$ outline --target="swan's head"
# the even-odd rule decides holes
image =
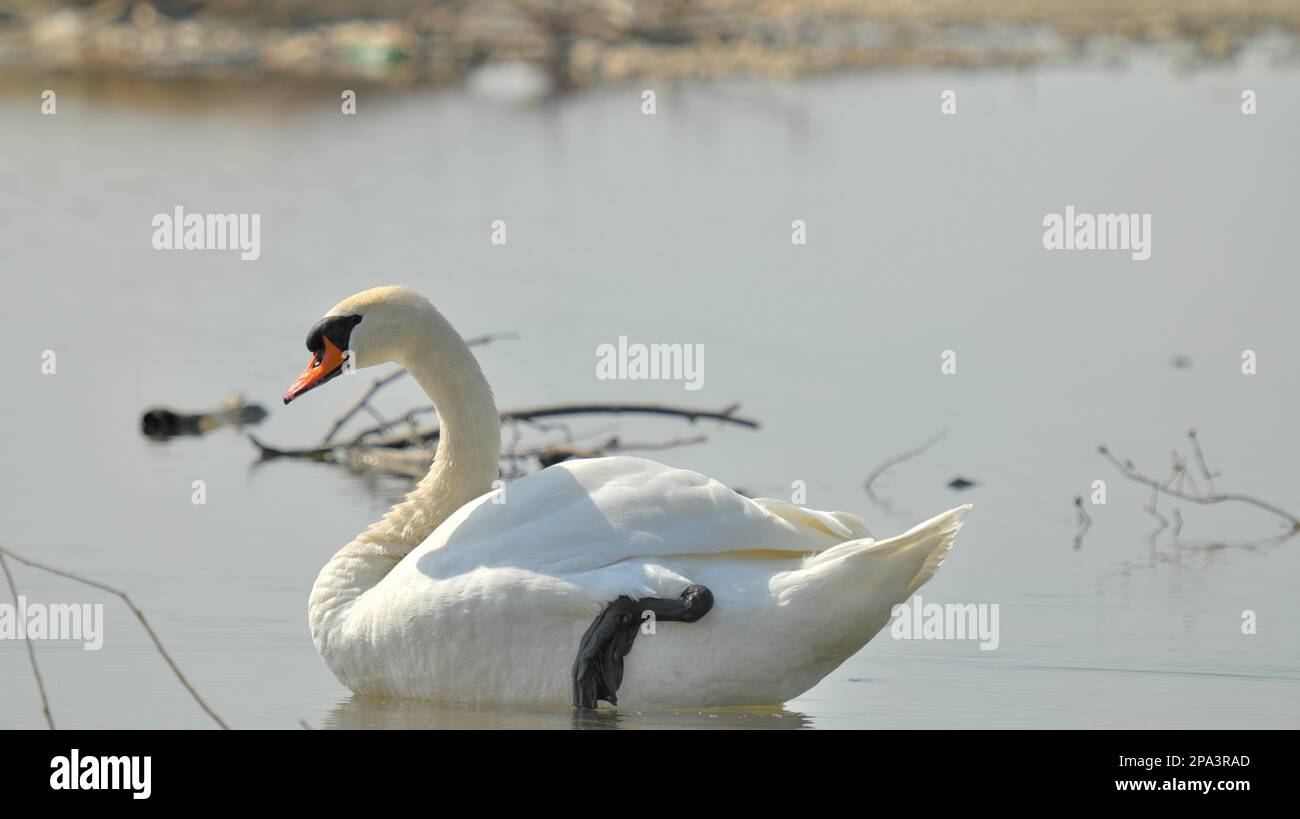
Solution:
[[[416,332],[428,326],[430,319],[439,315],[426,298],[403,286],[384,286],[363,291],[340,302],[313,325],[307,336],[306,345],[312,356],[305,370],[286,392],[283,399],[286,404],[306,392],[334,378],[349,368],[363,368],[402,360],[403,352]]]

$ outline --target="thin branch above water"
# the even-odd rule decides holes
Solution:
[[[1124,477],[1150,488],[1154,494],[1147,510],[1164,523],[1161,529],[1168,525],[1168,520],[1158,513],[1155,504],[1161,495],[1200,505],[1212,505],[1227,502],[1234,502],[1251,505],[1269,512],[1281,518],[1288,523],[1293,531],[1300,531],[1300,517],[1260,498],[1242,493],[1224,493],[1216,489],[1212,479],[1220,473],[1212,473],[1206,465],[1197,433],[1195,429],[1187,432],[1197,463],[1207,484],[1206,491],[1202,491],[1187,467],[1187,459],[1176,451],[1172,457],[1173,462],[1171,475],[1163,481],[1154,478],[1138,469],[1131,460],[1120,461],[1104,444],[1098,447],[1099,453],[1117,469]],[[1192,487],[1185,486],[1189,481]]]
[[[948,435],[948,429],[944,428],[917,446],[887,460],[875,468],[866,478],[863,485],[863,489],[869,499],[887,513],[893,514],[892,505],[878,496],[874,490],[874,482],[891,468],[919,456]]]
[[[206,703],[164,647],[160,639],[149,623],[144,614],[135,604],[126,592],[92,579],[29,559],[5,547],[0,546],[0,562],[9,581],[11,589],[15,588],[7,565],[2,558],[6,556],[24,565],[84,584],[119,597],[136,617],[160,654],[178,679],[205,713],[223,729],[229,730],[229,725]],[[45,707],[47,720],[52,730],[54,725],[42,679],[36,665],[34,652],[29,641],[28,646],[33,668]]]
[[[30,635],[24,632],[24,639],[33,674],[42,702],[42,711],[50,731],[56,729],[54,722],[48,696],[39,667]],[[17,587],[5,557],[6,551],[0,547],[0,569],[2,569],[11,592],[16,610],[21,606],[20,598]]]

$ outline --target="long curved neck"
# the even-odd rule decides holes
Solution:
[[[467,345],[445,319],[430,307],[427,314],[401,325],[401,342],[394,345],[393,358],[410,372],[436,406],[440,422],[439,443],[429,472],[405,498],[333,557],[320,574],[313,589],[309,610],[313,633],[319,648],[328,637],[331,626],[358,598],[381,581],[409,552],[424,541],[438,526],[463,505],[488,491],[499,473],[500,421],[489,385]]]
[[[438,445],[430,470],[411,493],[362,535],[360,539],[389,544],[409,550],[420,544],[448,517],[466,503],[487,492],[498,475],[500,442],[500,421],[490,388],[470,350],[459,336],[443,321],[451,339],[443,338],[407,354],[402,362],[436,406],[440,423]]]

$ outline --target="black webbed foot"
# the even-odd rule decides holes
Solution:
[[[634,599],[627,596],[620,596],[605,607],[592,623],[582,637],[573,668],[573,699],[575,708],[595,709],[601,699],[617,706],[617,691],[623,678],[623,659],[630,651],[647,612],[652,612],[656,620],[686,622],[696,622],[713,607],[713,595],[706,586],[691,584],[677,599],[661,598]]]

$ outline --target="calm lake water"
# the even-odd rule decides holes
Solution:
[[[153,404],[202,409],[241,389],[272,412],[256,434],[279,445],[312,443],[370,379],[340,380],[285,409],[278,398],[306,361],[303,336],[339,298],[376,284],[403,282],[429,295],[465,335],[514,330],[521,338],[478,349],[501,408],[561,401],[663,401],[717,408],[739,400],[762,430],[602,417],[572,419],[573,432],[652,440],[705,432],[709,443],[656,454],[755,494],[789,498],[793,481],[805,481],[809,507],[855,511],[882,537],[967,500],[976,504],[949,560],[921,594],[927,602],[998,603],[1001,644],[893,640],[885,632],[811,691],[777,711],[598,715],[586,727],[1300,727],[1300,540],[1243,546],[1282,534],[1276,519],[1253,508],[1183,506],[1181,539],[1149,541],[1148,491],[1121,478],[1095,451],[1100,441],[1162,478],[1188,427],[1197,427],[1220,486],[1300,509],[1295,249],[1300,115],[1295,69],[1253,52],[1234,65],[1187,74],[1165,59],[1011,72],[883,72],[798,82],[658,86],[657,115],[640,114],[640,87],[598,89],[549,104],[500,104],[453,91],[362,97],[357,117],[339,116],[337,89],[165,101],[45,81],[13,84],[0,103],[0,220],[5,298],[0,330],[0,543],[129,591],[200,692],[233,727],[571,727],[569,712],[493,711],[353,699],[320,662],[306,628],[306,596],[320,566],[402,493],[405,484],[302,461],[255,464],[255,449],[236,431],[158,444],[137,433],[140,411]],[[96,653],[65,642],[36,646],[61,727],[210,727],[118,599],[17,565],[19,589],[33,602],[105,602],[106,644]],[[188,210],[262,214],[262,258],[242,263],[234,252],[154,252],[150,219],[180,203]],[[1151,212],[1153,254],[1142,263],[1121,252],[1053,253],[1042,249],[1042,217],[1071,205],[1083,212]],[[704,387],[595,379],[595,348],[618,337],[705,345]],[[23,644],[0,640],[0,728],[43,726]],[[875,466],[946,428],[948,437],[876,482],[892,514],[869,502],[861,483]],[[1079,549],[1072,501],[1101,479],[1108,490]],[[412,384],[395,385],[377,403],[391,414],[422,401]],[[41,88],[59,90],[57,117],[39,115]],[[939,116],[941,90],[958,91],[958,116]],[[508,222],[508,245],[489,243],[492,220]],[[1257,92],[1258,115],[1240,114],[1243,88]],[[790,244],[793,219],[806,220],[808,244]],[[942,351],[957,352],[957,374],[940,374]],[[41,374],[43,350],[56,351],[57,375]],[[1257,375],[1240,373],[1245,349],[1257,352]],[[1258,634],[1242,635],[1242,611],[1256,612]],[[945,486],[957,474],[978,482],[962,494]],[[207,504],[191,504],[192,481],[206,482]]]

